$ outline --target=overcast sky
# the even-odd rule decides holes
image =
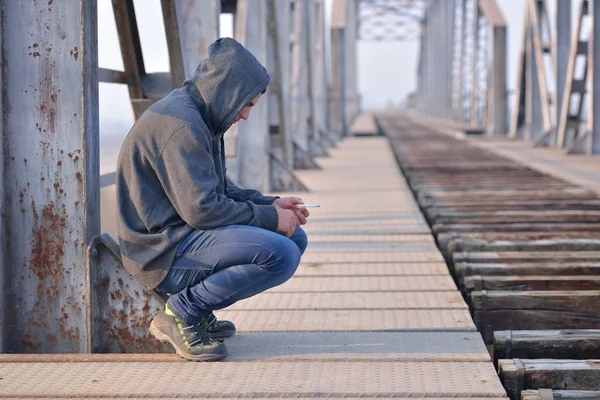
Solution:
[[[416,71],[418,52],[418,42],[379,43],[369,42],[358,42],[358,75],[359,90],[363,98],[362,107],[368,109],[385,107],[389,102],[399,105],[416,86]],[[147,72],[168,71],[169,65],[167,49],[160,4],[160,0],[134,0],[144,59]],[[100,83],[100,111],[101,135],[124,135],[133,121],[126,85]],[[116,28],[110,0],[98,0],[99,26],[99,66],[105,68],[123,70]],[[508,86],[511,91],[514,86],[517,66],[517,56],[520,46],[524,7],[524,0],[497,0],[508,23],[508,53],[509,77]],[[231,36],[231,16],[224,16],[221,21],[221,36]],[[325,0],[329,10],[331,0]],[[547,1],[551,6],[555,1]]]

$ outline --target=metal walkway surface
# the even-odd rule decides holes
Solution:
[[[75,355],[68,357],[9,355],[0,357],[0,398],[36,397],[189,398],[269,398],[280,397],[309,398],[332,397],[357,398],[424,397],[447,398],[502,398],[506,396],[481,338],[432,238],[430,231],[396,163],[386,138],[382,137],[348,138],[331,151],[331,157],[319,159],[322,170],[299,171],[299,175],[312,192],[300,194],[306,202],[319,203],[322,207],[312,210],[306,229],[309,236],[309,247],[295,276],[287,283],[217,313],[217,318],[234,320],[240,333],[226,340],[230,355],[225,361],[214,363],[185,362],[174,355]]]

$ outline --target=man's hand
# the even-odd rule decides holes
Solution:
[[[293,197],[282,197],[274,200],[272,204],[273,205],[280,208],[285,209],[289,209],[293,210],[297,209],[297,208],[296,204],[300,204],[304,202],[301,198]]]
[[[285,209],[293,211],[296,215],[301,225],[305,225],[310,214],[308,210],[303,207],[299,207],[303,202],[302,198],[292,197],[283,197],[277,199],[272,203],[276,208],[281,209]]]
[[[277,207],[276,208],[278,216],[278,222],[277,231],[284,233],[288,238],[295,232],[296,228],[300,225],[300,221],[298,217],[297,213],[292,210],[285,209]]]

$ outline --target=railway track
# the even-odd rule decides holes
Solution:
[[[469,305],[472,318],[494,358],[499,375],[511,399],[600,398],[600,357],[600,302],[600,197],[593,191],[539,172],[470,143],[400,117],[378,117],[378,125],[388,136],[398,162],[431,228],[458,287]]]

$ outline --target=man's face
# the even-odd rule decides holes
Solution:
[[[236,123],[241,119],[247,120],[250,114],[252,107],[255,106],[262,95],[262,93],[259,93],[256,97],[251,100],[242,110],[234,120],[233,123]]]

